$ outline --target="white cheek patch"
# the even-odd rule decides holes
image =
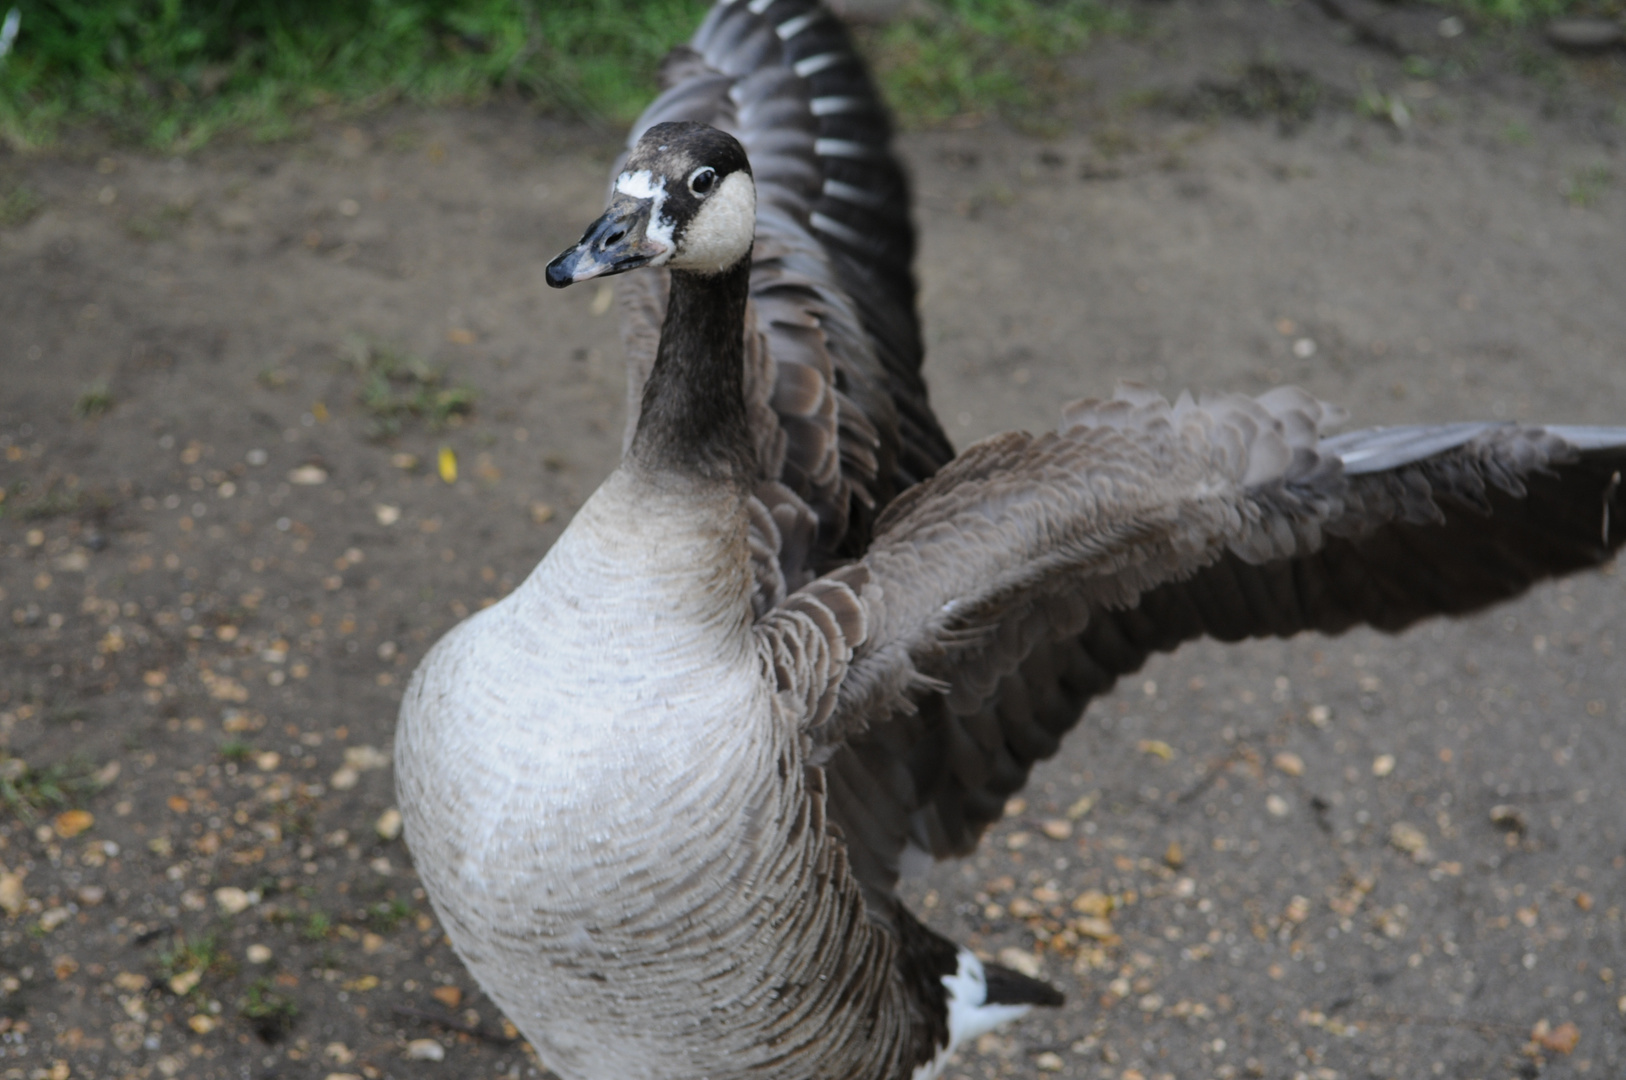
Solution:
[[[650,265],[661,265],[675,249],[674,233],[675,222],[663,215],[663,209],[667,194],[665,177],[656,177],[650,170],[626,171],[618,176],[614,187],[617,192],[634,198],[650,200],[652,204],[649,221],[645,231],[646,239],[662,248],[666,254],[653,260]]]
[[[685,231],[682,249],[668,264],[674,267],[714,273],[732,266],[750,251],[754,238],[756,215],[755,187],[751,175],[737,170],[726,177],[711,196],[704,201]]]

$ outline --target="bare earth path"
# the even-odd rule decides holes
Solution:
[[[539,1071],[444,946],[390,825],[388,750],[399,692],[414,663],[441,632],[524,575],[617,458],[625,388],[608,294],[543,289],[541,266],[597,213],[615,138],[496,108],[466,113],[399,112],[277,146],[221,147],[175,163],[99,147],[0,162],[0,195],[25,184],[40,211],[0,232],[0,793],[41,794],[42,773],[78,781],[80,814],[0,809],[0,1077],[522,1077]],[[1564,584],[1480,617],[1405,635],[1196,647],[1157,660],[1095,708],[975,857],[910,886],[935,926],[1063,984],[1070,1005],[983,1041],[951,1077],[1620,1077],[1626,1069],[1626,590],[1620,570]],[[1148,32],[1094,49],[1053,139],[984,126],[902,139],[917,185],[930,383],[955,441],[1052,422],[1063,402],[1133,376],[1159,387],[1257,390],[1288,380],[1349,407],[1359,424],[1492,416],[1626,423],[1626,62],[1556,59],[1538,44],[1438,38],[1438,10],[1377,10],[1438,63],[1481,61],[1473,78],[1422,81],[1310,4],[1145,4]],[[441,430],[405,415],[394,438],[369,438],[389,409],[362,393],[390,356],[419,357],[477,395],[474,415]],[[114,403],[100,418],[76,419],[75,401],[101,379]],[[1278,119],[1307,84],[1319,95],[1312,115]],[[402,374],[394,400],[435,389]]]

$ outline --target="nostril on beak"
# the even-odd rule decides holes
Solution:
[[[625,230],[617,230],[605,236],[602,243],[606,247],[619,243],[624,238],[626,234]]]

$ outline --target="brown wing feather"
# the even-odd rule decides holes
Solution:
[[[869,897],[887,903],[906,843],[939,857],[967,853],[1037,761],[1052,754],[1087,702],[1156,653],[1203,635],[1229,640],[1367,625],[1394,632],[1428,616],[1462,614],[1519,594],[1536,581],[1598,565],[1623,544],[1625,430],[1597,433],[1585,451],[1542,429],[1482,424],[1423,457],[1364,472],[1343,469],[1340,455],[1356,456],[1385,432],[1357,433],[1318,445],[1314,432],[1324,413],[1308,398],[1279,393],[1261,404],[1234,397],[1172,407],[1134,391],[1125,400],[1076,408],[1064,430],[1049,436],[1010,435],[985,442],[894,503],[862,565],[871,572],[864,595],[882,601],[850,663],[836,713],[811,733],[828,745],[833,815],[843,822]]]

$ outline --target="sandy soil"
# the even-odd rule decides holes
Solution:
[[[525,574],[616,459],[625,389],[608,293],[544,290],[541,266],[597,213],[616,138],[503,108],[457,113],[396,112],[275,146],[223,146],[175,162],[93,145],[0,162],[0,194],[26,184],[43,206],[0,237],[0,782],[30,789],[50,769],[79,784],[70,804],[0,816],[0,1077],[537,1076],[443,942],[390,825],[389,747],[397,698],[410,668],[441,632]],[[1158,660],[1095,708],[974,859],[909,886],[935,925],[993,956],[1017,949],[1070,993],[1069,1006],[983,1040],[951,1077],[1616,1077],[1626,1070],[1626,592],[1618,570],[1546,589],[1494,613],[1405,635],[1196,647]],[[1049,138],[987,125],[902,139],[917,184],[932,391],[955,440],[1050,423],[1062,402],[1133,376],[1162,388],[1260,389],[1288,380],[1350,407],[1358,424],[1490,416],[1626,423],[1626,66],[1619,57],[1557,58],[1532,38],[1440,37],[1438,9],[1386,8],[1360,33],[1313,5],[1146,3],[1144,34],[1093,49]],[[476,393],[474,414],[448,427],[409,417],[382,439],[364,368],[398,354]],[[1090,889],[1106,924],[1075,945],[1057,933]],[[100,379],[114,403],[105,416],[77,419],[75,404]],[[1475,73],[1430,81],[1396,51]]]

